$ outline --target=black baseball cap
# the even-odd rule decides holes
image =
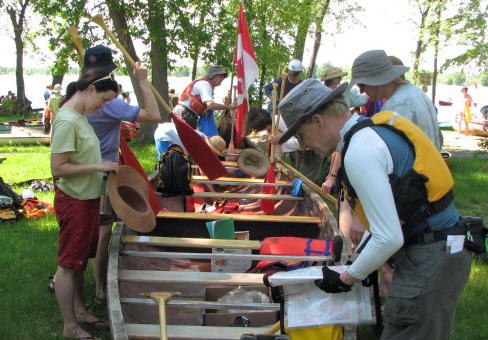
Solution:
[[[85,51],[84,61],[84,65],[81,72],[85,72],[89,69],[94,68],[106,68],[108,74],[117,68],[117,65],[113,61],[112,51],[107,47],[102,45],[98,45],[93,47],[89,48]]]

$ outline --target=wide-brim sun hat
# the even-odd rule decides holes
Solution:
[[[219,156],[223,156],[224,155],[224,151],[226,147],[226,143],[224,139],[220,136],[214,136],[210,137],[206,137],[205,140],[210,148],[213,152],[215,154]]]
[[[335,99],[344,93],[348,87],[348,83],[342,83],[333,90],[326,86],[321,82],[315,79],[310,78],[302,82],[290,91],[280,103],[278,109],[288,129],[282,136],[279,141],[280,145],[296,134],[300,125],[308,118]]]
[[[144,233],[152,231],[156,225],[156,220],[155,215],[150,205],[148,197],[148,188],[147,183],[137,171],[132,167],[120,165],[118,174],[112,173],[108,176],[107,189],[108,195],[113,209],[119,218],[131,229],[135,231]]]
[[[349,86],[350,87],[356,84],[362,84],[372,86],[378,86],[387,84],[398,78],[409,70],[409,67],[401,65],[393,65],[390,59],[387,55],[384,50],[371,50],[363,53],[354,60],[351,71],[351,80]]]
[[[261,151],[254,149],[249,148],[243,150],[239,155],[237,162],[239,169],[244,173],[250,176],[259,177],[264,176],[267,172],[270,165],[270,162],[267,156]]]
[[[329,67],[321,77],[322,82],[323,81],[326,81],[331,79],[343,77],[347,75],[348,74],[347,72],[343,72],[340,68],[336,67]]]

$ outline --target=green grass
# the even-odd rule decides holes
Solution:
[[[0,113],[0,122],[14,122],[20,120],[40,120],[41,118],[40,116],[34,113],[26,115],[16,114],[18,115],[1,115]]]
[[[61,339],[62,321],[57,305],[55,297],[47,291],[48,277],[54,273],[56,266],[56,258],[58,226],[53,215],[36,220],[22,221],[15,224],[0,224],[0,243],[2,247],[0,285],[0,339]],[[477,262],[473,262],[470,278],[460,301],[456,317],[452,339],[457,340],[472,340],[485,338],[488,333],[485,307],[488,303],[488,265]],[[464,159],[451,159],[450,163],[455,179],[455,202],[461,214],[481,216],[488,220],[487,202],[488,172],[478,171],[488,161],[479,157]],[[16,183],[38,178],[50,178],[49,157],[49,148],[44,146],[9,146],[0,148],[0,155],[7,158],[0,166],[1,175],[7,183]],[[94,282],[90,263],[85,276],[86,303],[95,315],[106,317],[105,305],[94,303]],[[151,172],[155,164],[154,145],[138,146],[130,144],[147,173]],[[377,339],[369,329],[362,327],[359,339]],[[52,204],[54,193],[36,193],[39,199]],[[110,339],[110,333],[88,328],[92,333],[105,339]],[[23,186],[17,186],[13,189],[20,193]]]

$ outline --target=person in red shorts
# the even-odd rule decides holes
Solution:
[[[81,76],[79,80],[69,84],[53,126],[51,152],[51,170],[53,177],[58,178],[54,204],[56,212],[56,217],[60,227],[58,257],[58,267],[56,273],[56,297],[64,321],[63,337],[76,338],[94,338],[81,327],[80,323],[104,326],[104,322],[88,312],[83,301],[83,276],[89,257],[95,257],[98,238],[100,197],[104,172],[118,171],[118,163],[110,161],[102,162],[99,141],[85,115],[102,107],[109,101],[117,96],[118,84],[105,69],[92,69]]]

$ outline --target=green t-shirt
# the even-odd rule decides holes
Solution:
[[[48,104],[48,108],[51,112],[52,116],[51,115],[51,119],[55,117],[53,116],[56,115],[59,109],[59,106],[63,98],[60,93],[53,93],[49,99]]]
[[[51,153],[60,153],[71,152],[69,162],[75,164],[99,163],[102,161],[101,156],[99,140],[85,116],[69,108],[61,108],[58,113],[53,125],[53,130],[51,140]],[[60,189],[68,195],[78,199],[84,200],[98,198],[102,193],[103,172],[93,172],[83,175],[60,178],[57,184]]]

